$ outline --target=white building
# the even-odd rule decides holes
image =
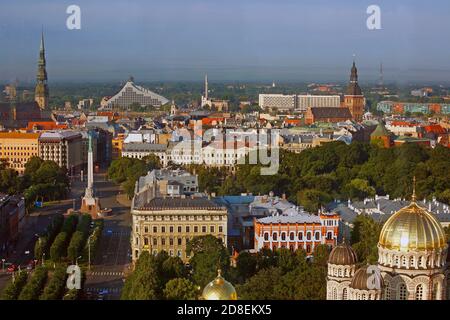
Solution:
[[[309,107],[340,107],[340,95],[300,95],[292,94],[294,95],[272,94],[259,94],[259,106],[263,109],[269,108],[272,111],[276,110],[279,111],[291,111],[296,110],[301,112],[305,112]]]
[[[166,104],[170,101],[168,99],[149,90],[140,86],[136,85],[131,78],[118,93],[109,99],[104,109],[107,110],[111,110],[114,108],[128,108],[131,104],[137,103],[144,107],[147,106],[153,106],[158,107]]]

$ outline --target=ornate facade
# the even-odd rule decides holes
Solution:
[[[365,266],[355,271],[357,261],[356,255],[350,246],[343,244],[334,248],[330,255],[328,265],[327,290],[327,300],[444,300],[449,298],[448,288],[449,274],[447,259],[448,246],[445,234],[440,224],[431,213],[417,204],[414,193],[410,204],[398,211],[389,218],[384,225],[381,232],[378,245],[378,262],[376,266]]]

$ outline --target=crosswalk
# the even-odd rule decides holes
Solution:
[[[104,230],[103,232],[103,236],[123,236],[125,237],[130,236],[131,232],[130,230],[122,231],[116,231],[108,230]]]
[[[106,271],[94,271],[89,273],[90,276],[124,276],[124,272]]]
[[[86,290],[84,291],[89,292],[95,293],[104,292],[109,294],[120,293],[120,288],[106,288],[92,287],[88,287],[84,289]]]

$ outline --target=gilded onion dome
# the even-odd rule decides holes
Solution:
[[[218,275],[215,279],[205,286],[203,291],[202,296],[204,300],[237,300],[237,294],[235,289],[232,284],[224,279],[221,275],[221,270],[218,270]]]
[[[404,252],[410,251],[443,249],[447,247],[446,237],[443,229],[440,224],[432,214],[417,204],[415,200],[415,193],[414,191],[411,204],[401,209],[395,213],[387,220],[382,229],[379,240],[379,245],[384,248],[388,249],[397,250]]]
[[[329,264],[340,265],[352,265],[357,263],[357,256],[356,254],[350,245],[345,244],[341,244],[336,246],[332,249],[332,250],[329,256],[328,262]]]

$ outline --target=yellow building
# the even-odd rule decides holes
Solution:
[[[4,132],[0,132],[0,159],[6,163],[9,168],[16,170],[19,174],[23,174],[25,169],[25,165],[30,158],[39,154],[38,149],[38,142],[39,134],[37,133]]]
[[[118,136],[112,139],[112,160],[121,158],[122,154],[123,145],[124,139],[124,134],[118,134]]]

